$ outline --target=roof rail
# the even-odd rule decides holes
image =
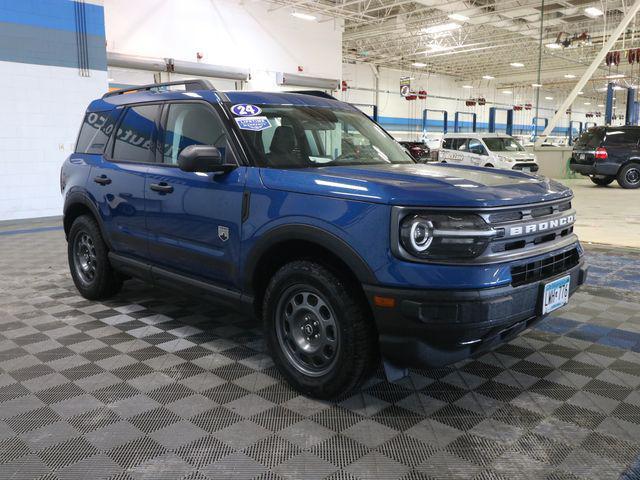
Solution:
[[[335,97],[323,91],[319,90],[302,90],[298,91],[290,91],[287,93],[292,93],[301,94],[323,98],[337,100]]]
[[[182,85],[184,86],[186,91],[201,90],[216,90],[208,80],[200,79],[189,79],[191,80],[186,80],[167,82],[143,85],[120,89],[105,93],[102,97],[103,99],[109,97],[137,91],[150,91],[155,89],[159,89],[163,87]]]

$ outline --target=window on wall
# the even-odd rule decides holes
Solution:
[[[85,115],[76,144],[75,152],[89,154],[102,154],[115,125],[118,115],[114,110],[109,112],[90,112]]]
[[[224,160],[227,150],[227,134],[223,125],[215,113],[205,105],[197,103],[175,103],[168,106],[168,113],[166,123],[163,146],[163,164],[177,165],[180,152],[185,148],[191,145],[209,145],[217,147]]]
[[[124,114],[122,121],[119,126],[114,143],[113,156],[114,160],[118,161],[137,162],[154,162],[153,148],[156,132],[155,123],[160,107],[159,105],[142,105],[128,108]]]

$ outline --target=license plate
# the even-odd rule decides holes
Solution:
[[[531,168],[529,167],[523,167],[522,170],[524,172],[531,172]]]
[[[580,154],[579,157],[580,160],[584,160],[586,158],[585,154]]]
[[[569,299],[570,283],[571,277],[569,275],[553,281],[544,285],[542,300],[542,313],[543,315],[551,312],[567,304]]]

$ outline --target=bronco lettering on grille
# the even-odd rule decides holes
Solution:
[[[509,228],[509,236],[514,236],[525,235],[559,228],[572,225],[575,221],[575,215],[570,215],[563,217],[544,221],[525,225],[515,226]]]

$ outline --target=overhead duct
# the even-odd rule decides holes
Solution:
[[[115,67],[158,72],[166,72],[190,75],[202,76],[234,80],[240,80],[245,81],[249,79],[250,73],[249,69],[184,61],[167,58],[163,59],[159,58],[137,56],[113,52],[107,52],[107,62],[108,66]]]
[[[337,90],[340,82],[336,79],[331,79],[299,75],[281,72],[277,72],[276,77],[276,83],[281,86],[295,86],[316,88],[324,90]]]

